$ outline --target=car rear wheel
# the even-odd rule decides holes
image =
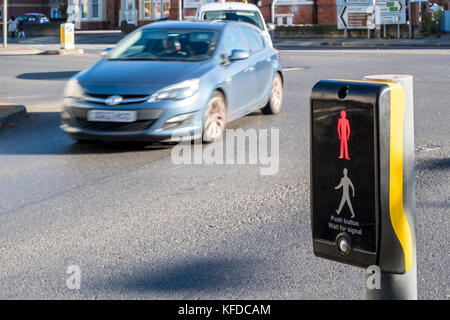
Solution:
[[[204,120],[204,127],[203,131],[202,140],[205,143],[209,143],[213,142],[222,138],[225,130],[226,124],[226,106],[225,99],[222,93],[216,90],[212,96],[209,101],[206,110]]]
[[[273,79],[272,84],[270,96],[269,100],[266,106],[261,109],[264,114],[274,114],[278,113],[281,109],[283,98],[283,86],[281,77],[279,73],[276,73]]]

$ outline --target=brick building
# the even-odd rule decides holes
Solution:
[[[336,0],[277,0],[274,10],[275,16],[272,21],[271,12],[272,0],[248,0],[247,3],[252,3],[258,6],[262,13],[266,22],[274,21],[277,24],[336,24]],[[202,3],[213,2],[212,0],[184,0],[184,8],[183,13],[185,17],[189,18],[193,16],[197,7]],[[171,18],[175,18],[178,17],[178,0],[172,0],[171,7]]]
[[[28,12],[43,13],[52,19],[66,19],[69,13],[67,8],[72,9],[72,14],[77,9],[80,13],[80,29],[110,29],[119,27],[120,23],[124,20],[131,24],[141,25],[155,21],[164,17],[169,17],[174,20],[178,19],[178,0],[8,0],[8,16],[19,16]],[[275,9],[275,22],[286,24],[336,24],[336,9],[335,0],[278,0]],[[196,8],[201,4],[215,0],[183,0],[183,15],[185,19],[193,18]],[[248,0],[249,3],[253,3],[259,7],[267,23],[272,21],[271,8],[272,0]]]
[[[49,17],[53,19],[58,19],[62,18],[63,14],[61,8],[64,9],[67,0],[8,0],[8,18],[12,16],[17,17],[26,13],[42,13]],[[3,17],[3,0],[0,0],[0,17]]]
[[[8,16],[17,16],[30,12],[43,13],[52,19],[67,19],[67,15],[74,14],[76,9],[80,14],[80,29],[111,29],[118,28],[123,20],[130,24],[141,25],[149,23],[165,17],[174,20],[178,19],[178,0],[8,0]],[[324,24],[333,25],[337,23],[336,0],[277,0],[275,8],[275,17],[271,16],[272,0],[246,0],[258,6],[267,22],[273,21],[277,24]],[[197,7],[201,4],[219,0],[182,0],[183,10],[183,18],[188,19],[193,18]],[[450,0],[436,0],[445,10],[450,10]],[[413,12],[418,3],[413,3]],[[3,0],[0,1],[3,5]]]

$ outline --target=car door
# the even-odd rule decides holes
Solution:
[[[249,61],[254,69],[255,95],[253,102],[253,106],[258,107],[266,101],[271,88],[272,76],[272,65],[270,56],[266,50],[264,41],[260,32],[253,30],[255,28],[247,27],[242,27],[243,34],[247,42],[248,49],[250,54]]]
[[[250,107],[253,103],[256,87],[254,69],[249,62],[250,58],[234,61],[226,61],[222,66],[224,77],[224,85],[227,96],[228,110],[228,118],[236,118],[242,111]],[[247,44],[239,27],[230,27],[225,30],[223,37],[223,51],[224,59],[228,60],[234,50],[243,50],[248,52]]]

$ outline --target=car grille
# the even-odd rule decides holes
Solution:
[[[149,99],[149,95],[120,95],[123,99],[118,105],[134,104],[143,102],[148,100]],[[88,95],[87,93],[85,100],[92,102],[93,102],[106,105],[106,99],[111,96],[113,95],[111,94],[97,94],[89,93]]]
[[[81,127],[88,130],[104,132],[135,132],[144,131],[148,129],[152,124],[156,120],[139,120],[131,123],[111,122],[87,121],[86,119],[76,117],[77,120]]]

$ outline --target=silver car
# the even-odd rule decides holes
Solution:
[[[283,97],[282,93],[283,79],[279,54],[266,41],[258,30],[250,24],[233,22],[185,22],[158,22],[140,28],[125,38],[102,59],[89,69],[79,73],[69,81],[65,89],[64,107],[61,127],[69,137],[78,140],[132,140],[154,142],[173,142],[182,139],[201,139],[205,142],[212,142],[222,137],[227,123],[244,115],[260,109],[268,115],[280,112]]]

